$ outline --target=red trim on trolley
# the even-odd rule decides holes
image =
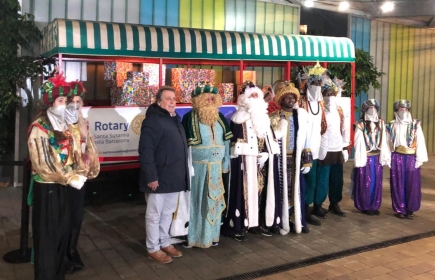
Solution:
[[[138,160],[138,156],[123,156],[119,157],[100,157],[99,160],[100,162],[115,161],[136,161]]]
[[[114,171],[118,170],[135,169],[140,168],[140,163],[133,163],[129,164],[124,164],[110,165],[106,166],[102,165],[100,168],[100,171]]]

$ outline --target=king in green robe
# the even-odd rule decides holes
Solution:
[[[226,205],[224,197],[225,190],[224,185],[229,178],[230,162],[230,141],[232,135],[225,117],[219,112],[219,108],[222,104],[222,100],[216,88],[208,84],[196,88],[192,93],[192,104],[193,110],[187,113],[183,118],[182,123],[185,129],[192,161],[193,175],[191,174],[190,216],[188,229],[187,244],[185,247],[195,247],[206,248],[217,245],[219,241],[220,230],[222,213],[225,209]]]

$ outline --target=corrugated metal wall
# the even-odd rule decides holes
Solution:
[[[422,121],[422,125],[426,140],[427,147],[429,152],[434,153],[435,151],[435,77],[435,31],[428,29],[415,29],[413,33],[414,37],[413,42],[413,62],[414,62],[412,75],[413,85],[409,89],[412,93],[412,105],[411,112],[414,118],[416,118]]]
[[[381,118],[387,121],[390,119],[387,117],[388,101],[389,61],[390,39],[390,32],[391,24],[379,21],[371,21],[371,28],[370,54],[374,59],[374,63],[380,72],[386,73],[382,77],[378,79],[381,85],[380,89],[376,90],[372,88],[369,92],[370,98],[375,98],[380,102],[381,106]]]
[[[253,0],[220,0],[216,1],[200,0],[180,0],[179,19],[180,17],[179,27],[186,27],[221,30],[247,32],[285,34],[299,34],[299,7],[265,2]],[[254,67],[246,70],[255,70],[257,75],[257,84],[262,86],[283,78],[283,68],[279,67]],[[235,78],[231,73],[238,69],[238,67],[212,67],[216,70],[215,83],[224,82],[234,82]]]
[[[352,16],[351,19],[350,38],[354,43],[356,49],[361,49],[367,52],[370,52],[370,42],[371,24],[369,19],[358,17]],[[361,106],[362,102],[368,99],[368,95],[364,92],[360,92],[356,97],[355,101],[355,105],[358,109],[355,110],[355,120],[359,119],[361,114],[359,110]]]
[[[420,29],[377,21],[371,21],[371,31],[370,52],[374,59],[375,64],[380,70],[386,74],[379,80],[382,86],[380,90],[371,89],[369,92],[369,97],[378,99],[381,103],[381,116],[384,120],[389,121],[393,119],[393,103],[399,99],[409,99],[412,103],[411,113],[413,117],[422,121],[422,127],[425,135],[428,152],[431,153],[435,152],[434,136],[435,124],[435,79],[433,79],[435,72],[435,31],[428,29]]]
[[[140,0],[140,23],[146,25],[172,26],[176,27],[179,26],[179,16],[180,0]]]
[[[22,5],[23,11],[34,14],[36,22],[47,23],[56,18],[78,19],[98,21],[103,21],[129,23],[140,23],[141,4],[141,0],[61,0],[22,0]]]

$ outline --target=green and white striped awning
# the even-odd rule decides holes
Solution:
[[[354,43],[348,38],[299,35],[275,35],[207,30],[184,28],[148,26],[128,24],[56,19],[43,29],[42,52],[46,57],[58,54],[106,56],[118,56],[164,58],[198,59],[235,60],[299,61],[346,62],[353,62],[355,58]]]

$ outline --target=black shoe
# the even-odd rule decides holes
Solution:
[[[65,274],[72,274],[81,269],[76,268],[75,264],[70,260],[69,259],[65,265]]]
[[[212,245],[213,247],[218,246],[219,243],[217,242],[212,242]]]
[[[370,216],[374,216],[375,214],[376,213],[372,210],[365,210],[361,212],[364,212],[362,213],[369,215]]]
[[[321,205],[318,205],[314,204],[312,214],[320,218],[327,219],[327,212],[323,209]]]
[[[400,219],[405,219],[405,215],[400,213],[396,213],[395,216]]]
[[[408,211],[405,217],[407,218],[405,219],[413,219],[414,217],[414,216],[412,211]]]
[[[380,211],[378,210],[374,210],[374,214],[376,215],[380,215]]]
[[[309,228],[307,227],[309,226],[302,226],[302,233],[307,234],[310,232]]]
[[[262,232],[260,228],[261,227],[251,227],[253,228],[249,228],[248,231],[249,233],[256,234],[261,234]]]
[[[84,263],[83,263],[81,258],[78,252],[76,251],[71,254],[68,254],[68,258],[71,263],[73,264],[74,268],[74,272],[80,270],[84,268]]]
[[[338,204],[339,203],[331,203],[329,207],[329,212],[331,212],[333,214],[344,217],[345,216],[347,215],[340,209],[340,208]]]
[[[322,223],[318,220],[310,213],[311,214],[306,215],[305,219],[306,223],[316,226],[320,226],[321,224]]]
[[[269,231],[274,234],[280,234],[280,227],[278,226],[274,226],[272,227],[271,227]]]
[[[182,245],[183,247],[189,249],[193,247],[189,245],[187,241],[183,242]]]
[[[305,204],[305,219],[306,223],[316,226],[320,226],[321,224],[321,222],[315,218],[314,217],[311,212],[308,204]]]
[[[244,234],[235,234],[233,237],[236,241],[243,242],[248,240],[245,236]]]

